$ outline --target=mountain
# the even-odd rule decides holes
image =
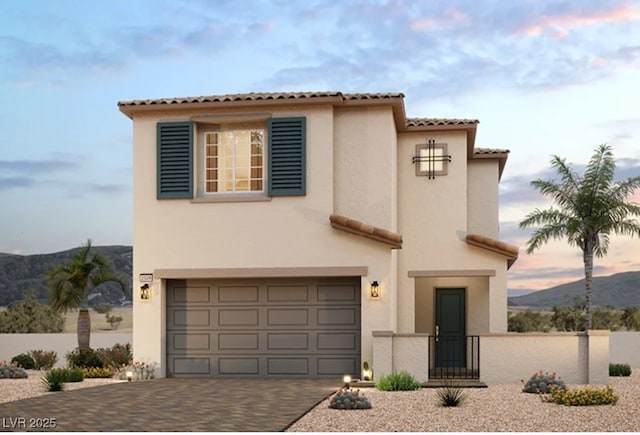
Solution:
[[[16,301],[22,300],[29,292],[33,291],[38,299],[43,302],[50,300],[45,277],[46,272],[53,266],[67,262],[78,252],[80,248],[75,248],[70,250],[51,254],[19,255],[0,253],[0,306],[6,306]],[[89,306],[104,304],[115,306],[131,305],[132,264],[132,246],[94,246],[103,256],[109,260],[113,270],[125,279],[129,287],[129,293],[125,296],[117,285],[112,283],[102,284],[89,295]]]
[[[594,277],[592,285],[592,306],[610,306],[618,308],[640,306],[640,271],[627,272],[601,277]],[[508,306],[544,307],[563,306],[573,306],[576,298],[585,299],[585,279],[564,284],[547,289],[533,292],[526,295],[508,298]]]

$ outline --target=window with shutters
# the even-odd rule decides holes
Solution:
[[[279,196],[306,196],[306,117],[272,117],[259,120],[217,123],[213,120],[200,121],[158,122],[157,148],[158,152],[158,194],[157,199],[167,199],[230,200],[256,200]]]

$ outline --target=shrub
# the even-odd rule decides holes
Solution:
[[[552,387],[549,394],[545,395],[543,398],[545,401],[568,406],[586,406],[616,404],[618,400],[618,397],[611,386],[601,387],[602,388],[588,386],[580,389],[569,390]]]
[[[640,331],[640,307],[628,307],[624,309],[620,319],[622,323],[627,331]]]
[[[360,395],[359,389],[349,389],[344,387],[331,397],[329,405],[329,408],[342,410],[365,409],[371,409],[372,407],[370,401],[364,395]]]
[[[18,366],[23,368],[26,370],[30,370],[34,369],[35,365],[35,361],[34,360],[29,354],[25,353],[21,353],[13,357],[11,361],[12,363],[16,363]]]
[[[466,400],[467,396],[463,389],[454,382],[446,381],[443,388],[438,389],[436,392],[440,405],[444,407],[456,407],[462,404]]]
[[[24,368],[19,367],[14,363],[8,363],[4,361],[0,361],[0,379],[23,379],[28,377],[27,373]]]
[[[32,350],[28,353],[34,360],[36,370],[48,370],[52,368],[58,360],[56,351]]]
[[[82,382],[84,379],[84,373],[83,369],[79,368],[69,368],[65,369],[67,372],[67,381],[65,382]]]
[[[551,315],[527,310],[510,315],[508,319],[508,331],[521,333],[537,331],[545,332],[549,332],[551,328]]]
[[[94,308],[95,311],[100,314],[108,314],[113,308],[111,305],[107,304],[102,304],[95,307]]]
[[[593,311],[592,318],[592,329],[601,329],[605,330],[616,331],[620,329],[622,325],[621,322],[621,318],[619,313],[613,309],[597,308]]]
[[[375,385],[377,389],[384,391],[406,391],[419,389],[421,385],[411,374],[403,370],[404,371],[390,373],[379,378]]]
[[[38,302],[34,294],[30,293],[25,300],[13,304],[5,311],[0,312],[0,333],[57,333],[63,331],[65,323],[65,317],[58,311],[54,310],[47,305]]]
[[[85,368],[95,367],[102,368],[104,364],[99,354],[94,350],[90,348],[88,349],[83,349],[77,348],[72,351],[67,353],[66,356],[67,361],[70,367],[74,367]]]
[[[100,348],[95,351],[103,363],[102,367],[107,367],[118,368],[124,365],[128,365],[132,363],[133,356],[132,355],[131,346],[128,342],[127,344],[116,344],[109,348]]]
[[[42,379],[42,381],[45,386],[46,390],[51,392],[63,390],[63,384],[68,381],[69,374],[67,369],[61,368],[55,368],[46,372]]]
[[[132,381],[151,379],[155,379],[155,371],[154,367],[144,363],[139,362],[135,362],[128,365],[124,365],[119,368],[117,372],[117,375],[120,380],[127,380],[127,372],[132,372]]]
[[[525,383],[522,391],[528,393],[541,393],[545,394],[550,392],[552,386],[565,391],[567,385],[554,373],[551,374],[540,371],[532,375],[529,380]]]
[[[120,323],[122,322],[123,318],[120,316],[112,316],[107,313],[105,316],[107,321],[110,325],[112,329],[117,329]]]
[[[629,364],[616,364],[610,363],[609,366],[609,376],[622,376],[626,377],[631,375],[631,368]]]
[[[110,378],[114,376],[114,370],[112,367],[94,368],[83,368],[81,369],[85,378]]]

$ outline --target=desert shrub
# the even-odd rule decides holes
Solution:
[[[124,365],[128,365],[132,363],[133,356],[130,343],[122,344],[117,343],[110,348],[100,348],[95,351],[103,363],[102,367],[109,367],[118,368]]]
[[[443,387],[438,389],[436,392],[440,405],[444,407],[456,407],[460,405],[467,399],[467,395],[461,387],[454,382],[450,381],[446,381]]]
[[[629,307],[624,309],[620,319],[626,330],[631,331],[640,331],[640,307]]]
[[[16,363],[18,366],[23,368],[26,370],[30,370],[34,369],[35,365],[35,361],[34,360],[29,354],[25,353],[21,353],[13,357],[11,360],[12,363]]]
[[[83,368],[81,369],[85,378],[110,378],[114,376],[115,371],[112,367],[108,367],[98,368],[92,367],[94,368]]]
[[[107,304],[102,304],[93,308],[97,313],[102,314],[108,314],[113,308],[111,305]]]
[[[384,391],[406,391],[419,389],[422,385],[411,374],[404,370],[400,372],[394,372],[380,377],[375,385],[377,389]]]
[[[134,362],[134,363],[122,366],[118,369],[117,373],[117,377],[121,380],[127,380],[127,372],[132,372],[132,381],[151,379],[155,379],[155,368],[151,365],[139,362]]]
[[[544,396],[543,400],[554,403],[569,406],[589,406],[598,405],[617,404],[618,398],[611,386],[601,387],[594,387],[588,386],[583,388],[570,390],[552,387],[550,393]]]
[[[66,368],[67,374],[67,381],[65,382],[82,382],[85,378],[84,374],[83,369],[75,367],[73,368]]]
[[[621,376],[626,377],[631,375],[631,368],[629,364],[620,364],[610,363],[609,366],[609,376]]]
[[[112,329],[117,329],[120,323],[122,322],[123,318],[120,316],[111,316],[108,312],[105,316],[107,321],[110,325]]]
[[[550,392],[552,387],[563,390],[567,388],[565,384],[555,373],[550,374],[547,372],[540,371],[533,374],[530,378],[524,385],[522,391],[528,393],[541,393],[545,394]]]
[[[551,321],[553,326],[558,331],[584,331],[586,328],[586,317],[584,304],[577,301],[575,307],[558,306],[554,306]]]
[[[102,368],[104,364],[99,354],[94,350],[90,348],[88,349],[83,349],[77,348],[66,354],[66,358],[69,365],[71,367],[87,368],[94,367]]]
[[[68,381],[69,373],[67,369],[63,368],[55,368],[46,372],[42,379],[42,381],[47,391],[53,392],[56,391],[62,391],[63,389],[64,383]]]
[[[17,366],[17,364],[13,363],[8,363],[4,361],[0,361],[0,379],[21,379],[28,378],[28,375],[25,369]]]
[[[592,329],[599,329],[615,331],[619,330],[622,326],[620,314],[616,310],[609,308],[596,308],[592,314]]]
[[[48,370],[52,368],[58,360],[56,351],[32,350],[28,353],[34,360],[36,370]]]
[[[34,294],[30,293],[23,301],[17,302],[9,306],[7,310],[0,312],[0,333],[57,333],[63,331],[65,323],[65,317],[58,311],[54,310],[47,305],[38,302]]]
[[[371,409],[372,407],[370,401],[364,395],[360,395],[360,391],[357,389],[351,389],[344,387],[330,398],[329,408],[342,410],[365,409]]]
[[[508,319],[508,331],[521,333],[538,331],[545,332],[549,332],[551,328],[551,315],[529,310],[513,313]]]

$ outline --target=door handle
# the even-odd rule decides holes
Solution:
[[[437,324],[435,327],[435,341],[438,342],[439,340],[439,327]]]

